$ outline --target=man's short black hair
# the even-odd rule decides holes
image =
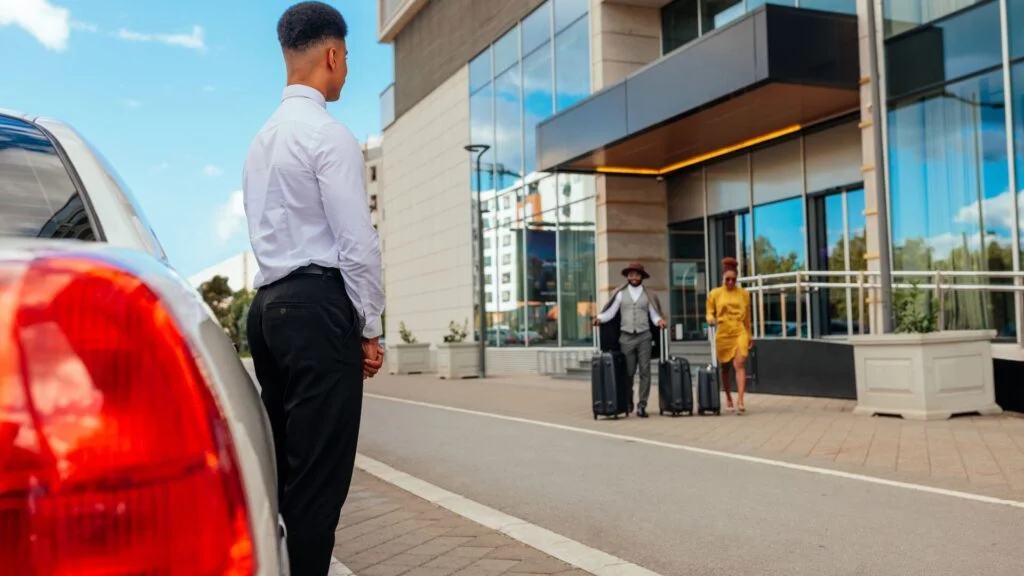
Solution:
[[[283,49],[287,51],[303,51],[317,44],[330,39],[345,40],[348,31],[346,22],[338,10],[324,3],[316,1],[305,1],[294,5],[287,9],[280,19],[277,26],[278,39]]]

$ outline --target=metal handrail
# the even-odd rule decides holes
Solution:
[[[737,282],[755,295],[754,319],[759,337],[765,337],[764,294],[778,293],[780,297],[782,338],[788,337],[787,301],[789,293],[793,291],[796,301],[802,304],[796,306],[796,338],[803,338],[804,316],[812,318],[812,294],[822,289],[846,291],[848,318],[851,313],[852,291],[857,290],[858,312],[858,329],[860,334],[864,333],[867,296],[876,297],[881,292],[880,271],[830,271],[803,270],[742,277]],[[945,294],[953,291],[1015,294],[1015,321],[1018,327],[1018,342],[1024,348],[1024,271],[892,271],[892,279],[928,279],[921,282],[893,282],[892,289],[916,288],[933,292],[939,304],[937,328],[941,332],[945,328],[946,312]],[[993,279],[1011,280],[1012,283],[991,283]],[[843,280],[822,282],[819,278],[839,278]],[[957,282],[958,278],[980,280],[973,282]],[[848,335],[853,335],[852,325],[848,322]]]

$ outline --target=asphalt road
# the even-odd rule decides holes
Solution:
[[[981,574],[988,576],[1019,576],[1024,573],[1024,510],[794,470],[478,416],[369,398],[365,400],[360,447],[363,454],[451,491],[668,576],[689,575],[862,575],[923,576]]]

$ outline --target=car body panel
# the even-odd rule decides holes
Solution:
[[[10,237],[0,237],[0,261],[23,261],[56,254],[98,260],[132,273],[158,295],[188,343],[230,427],[246,494],[250,524],[260,576],[287,574],[285,533],[278,510],[275,454],[269,421],[263,408],[258,389],[241,362],[232,343],[196,289],[171,267],[162,248],[130,192],[98,152],[72,128],[57,120],[35,120],[35,126],[44,130],[73,167],[72,179],[82,186],[91,221],[102,229],[102,242]],[[6,114],[32,122],[32,117]]]

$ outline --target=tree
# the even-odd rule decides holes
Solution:
[[[230,305],[232,300],[233,292],[229,285],[229,280],[224,276],[216,275],[200,285],[199,291],[203,299],[211,309],[221,325],[226,329],[229,325]]]
[[[247,337],[247,320],[249,309],[255,295],[254,291],[245,289],[241,289],[233,294],[229,308],[229,313],[228,318],[229,326],[226,327],[229,335],[235,344],[238,351],[243,354],[248,354],[249,348]]]

